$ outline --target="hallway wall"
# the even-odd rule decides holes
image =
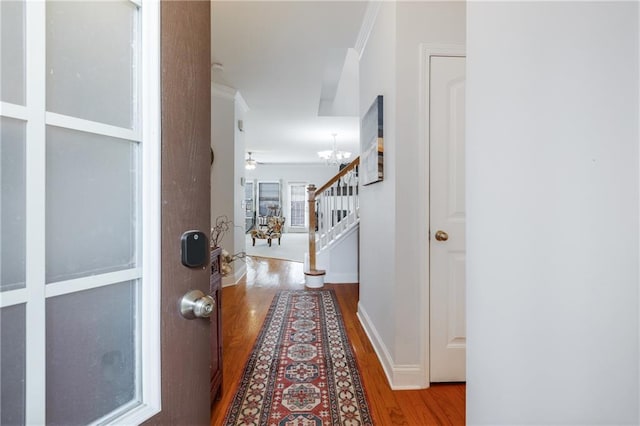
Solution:
[[[381,357],[391,384],[397,388],[417,388],[428,386],[427,358],[426,349],[428,335],[424,328],[426,311],[424,305],[428,289],[426,278],[420,272],[424,257],[427,232],[425,218],[420,216],[420,208],[426,209],[426,181],[421,172],[425,167],[425,141],[420,135],[426,119],[420,115],[420,103],[424,90],[422,86],[421,49],[422,44],[446,44],[465,45],[465,4],[461,2],[382,2],[372,31],[362,55],[360,65],[360,99],[361,117],[365,113],[377,95],[384,95],[384,181],[361,188],[360,273],[361,290],[359,312]]]
[[[217,217],[225,215],[232,221],[234,217],[234,205],[235,197],[232,178],[234,174],[235,138],[234,126],[235,114],[235,102],[233,97],[235,92],[220,86],[213,86],[212,91],[212,131],[211,144],[215,158],[211,170],[211,221],[213,225]],[[223,240],[223,246],[226,250],[231,252],[235,249],[234,238],[232,234],[227,234]]]
[[[467,421],[471,424],[639,424],[639,208],[639,35],[638,2],[468,3],[467,155],[468,211],[468,342]]]
[[[239,227],[234,227],[223,237],[221,246],[231,254],[240,252],[245,250],[245,241],[243,225],[244,218],[241,206],[244,194],[240,179],[244,173],[244,133],[240,131],[237,124],[238,120],[243,119],[246,112],[246,105],[240,94],[234,88],[213,84],[212,89],[212,130],[211,145],[214,152],[214,162],[211,168],[211,220],[212,226],[219,216],[225,216],[234,223],[241,223]],[[233,284],[244,274],[245,268],[244,264],[239,261],[232,263],[233,271],[230,275],[223,277],[223,285]]]

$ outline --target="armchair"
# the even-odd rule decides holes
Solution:
[[[264,229],[258,226],[250,231],[252,239],[253,246],[255,246],[256,239],[266,239],[270,248],[272,244],[272,240],[277,238],[278,242],[278,245],[280,245],[282,232],[285,221],[285,217],[275,216],[269,216],[267,220],[266,229]]]

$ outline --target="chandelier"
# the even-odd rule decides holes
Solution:
[[[245,169],[249,170],[253,170],[256,168],[257,162],[257,161],[251,158],[251,152],[248,152],[249,157],[246,159],[245,164]]]
[[[318,156],[322,159],[326,161],[328,165],[336,165],[340,164],[344,160],[348,160],[351,156],[351,152],[343,151],[338,151],[337,148],[336,138],[337,134],[332,132],[333,140],[333,149],[318,152]]]

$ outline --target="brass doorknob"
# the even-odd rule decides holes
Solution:
[[[445,231],[439,230],[435,233],[435,237],[437,241],[447,241],[449,237],[448,238],[448,234]]]

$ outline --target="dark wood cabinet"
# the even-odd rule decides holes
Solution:
[[[222,316],[221,307],[221,299],[222,291],[221,282],[222,278],[221,274],[220,261],[221,248],[218,247],[211,250],[210,257],[211,270],[210,281],[210,294],[215,300],[215,309],[210,318],[211,322],[210,334],[211,356],[211,405],[215,400],[221,396],[222,374],[222,337],[221,320]]]

